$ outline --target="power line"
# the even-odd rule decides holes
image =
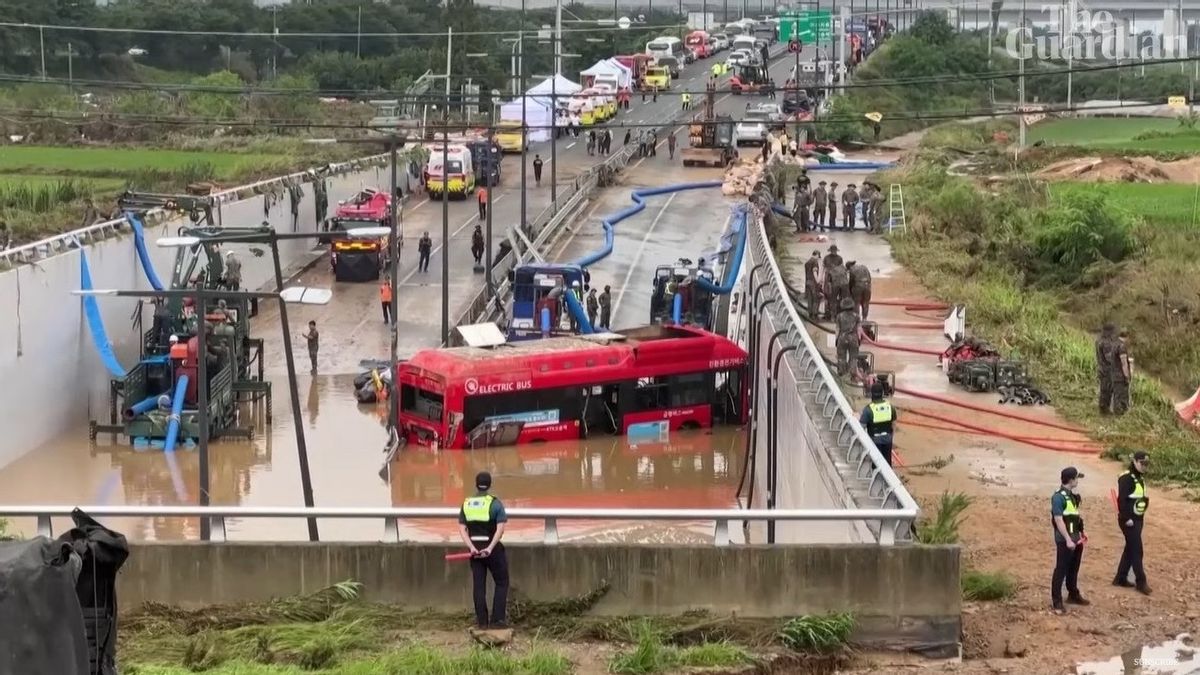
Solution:
[[[358,38],[447,37],[447,31],[429,32],[315,32],[217,31],[193,31],[183,30],[67,25],[6,22],[0,21],[0,27],[43,30],[105,33],[206,37],[274,38]],[[639,24],[624,28],[598,23],[593,27],[563,28],[562,33],[580,33],[611,32],[623,33],[668,30],[676,30],[684,24],[657,24],[653,25]],[[454,36],[497,36],[538,35],[538,29],[525,28],[505,31],[473,31],[455,32]]]
[[[278,118],[261,118],[253,120],[230,120],[189,116],[176,117],[119,113],[99,115],[72,111],[47,111],[23,109],[0,109],[0,119],[16,124],[27,123],[31,120],[43,120],[72,125],[129,123],[126,126],[217,126],[247,128],[259,127],[303,129],[382,131],[380,127],[342,122],[316,122],[309,120]],[[976,118],[997,118],[1012,117],[1030,113],[1013,110],[1001,110],[979,108],[947,111],[895,111],[887,114],[886,121],[951,121]],[[1136,104],[1093,106],[1080,105],[1043,107],[1036,113],[1049,115],[1075,112],[1092,112],[1125,110],[1165,104],[1167,97],[1161,97],[1157,102],[1140,102]],[[690,116],[669,122],[626,123],[616,119],[611,125],[592,126],[591,130],[616,129],[655,128],[692,123]],[[832,124],[862,124],[863,117],[856,115],[825,116],[800,122],[818,126]],[[484,129],[494,125],[429,122],[425,128],[436,132],[458,132],[465,128]],[[523,127],[526,131],[552,129],[552,125],[527,125]],[[735,123],[743,120],[734,118]],[[522,129],[519,124],[514,129]]]
[[[445,101],[444,95],[423,95],[413,96],[387,89],[291,89],[264,87],[152,83],[127,80],[105,80],[0,74],[0,82],[17,84],[114,89],[141,91],[220,94],[254,96],[303,96],[349,98],[388,97],[402,104],[439,104]],[[1017,70],[978,73],[961,73],[907,78],[869,79],[849,83],[803,85],[804,89],[841,90],[869,89],[1011,79],[1021,76]],[[1200,61],[1200,55],[1175,58],[1096,65],[1081,65],[1024,72],[1026,78],[1046,77],[1069,74],[1081,74],[1194,62]],[[676,89],[657,92],[659,96],[703,95],[706,91]],[[524,93],[504,98],[551,98],[550,93],[538,94]],[[570,98],[572,94],[560,93],[558,98]]]

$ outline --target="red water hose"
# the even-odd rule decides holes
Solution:
[[[943,350],[938,350],[900,345],[889,343],[880,342],[872,339],[864,333],[862,335],[863,341],[873,346],[892,350],[925,355],[940,356],[944,353]]]
[[[908,413],[952,424],[987,435],[1011,440],[1033,446],[1055,451],[1083,454],[1098,454],[1102,449],[1096,446],[1086,447],[1076,447],[1058,444],[1070,442],[1060,440],[1052,441],[1034,440],[1000,431],[974,425],[950,418],[920,411],[912,410],[904,410]]]
[[[1028,423],[1081,434],[1086,434],[1085,430],[1080,428],[1010,412],[998,410],[956,400],[946,397],[926,392],[922,392],[898,387],[894,387],[896,392],[949,405],[1017,420]]]
[[[934,430],[975,435],[989,435],[984,432],[944,425],[921,422],[908,419],[897,420],[898,424],[921,427]],[[1045,437],[1021,436],[1013,435],[1012,439],[1023,441],[1031,441],[1063,443],[1091,443],[1092,439],[1072,439]],[[925,411],[909,410],[905,411],[920,416],[926,416]]]
[[[872,300],[871,305],[892,306],[900,306],[907,310],[948,310],[952,308],[949,305],[922,300],[890,299]]]
[[[899,328],[925,330],[944,330],[944,324],[905,322],[889,322],[887,323],[878,323],[879,327],[890,328]]]

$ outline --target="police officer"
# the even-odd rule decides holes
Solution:
[[[863,408],[860,418],[860,423],[864,426],[890,467],[893,463],[892,458],[894,425],[896,417],[896,412],[890,403],[884,399],[884,389],[881,383],[877,382],[872,385],[871,394],[871,403]]]
[[[839,374],[845,375],[850,372],[851,367],[857,362],[859,346],[859,316],[852,299],[844,296],[840,301],[840,310],[836,317],[837,334],[836,341],[838,368]]]
[[[477,491],[475,495],[465,499],[459,514],[460,534],[473,555],[470,561],[473,585],[473,599],[478,628],[489,629],[506,628],[506,608],[509,585],[509,574],[506,552],[501,540],[505,531],[507,517],[505,509],[500,500],[488,493],[492,485],[492,476],[485,471],[477,474],[475,481]],[[495,587],[490,621],[486,599],[486,578],[490,571]]]
[[[1129,468],[1118,477],[1117,487],[1119,524],[1125,540],[1125,544],[1113,585],[1124,587],[1135,585],[1138,591],[1147,596],[1151,593],[1143,566],[1143,547],[1142,536],[1144,517],[1149,501],[1145,491],[1143,474],[1149,464],[1149,455],[1144,451],[1136,451]],[[1135,578],[1135,584],[1129,584],[1128,575],[1132,568]]]
[[[1060,474],[1060,487],[1051,497],[1052,528],[1056,547],[1056,561],[1052,576],[1051,595],[1053,612],[1061,614],[1065,612],[1062,595],[1062,588],[1065,583],[1068,592],[1067,603],[1081,605],[1091,604],[1081,594],[1078,587],[1078,576],[1086,538],[1079,508],[1082,498],[1077,494],[1078,480],[1085,476],[1074,467],[1065,467]]]

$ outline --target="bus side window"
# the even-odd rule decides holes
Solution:
[[[657,410],[669,407],[670,394],[667,383],[658,381],[658,378],[640,378],[637,383],[635,391],[635,402],[634,409],[638,412],[642,411]]]
[[[680,407],[710,404],[713,378],[713,374],[708,372],[702,372],[670,376],[667,384],[670,394],[669,407]]]

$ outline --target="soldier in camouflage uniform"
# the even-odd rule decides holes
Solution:
[[[842,258],[838,253],[838,249],[836,245],[831,245],[828,250],[829,251],[822,261],[823,279],[823,294],[826,300],[824,316],[825,320],[832,320],[837,307],[837,301],[831,297],[831,287],[829,281],[829,273],[832,268],[842,264]]]
[[[840,308],[843,300],[851,300],[850,287],[850,274],[839,257],[834,263],[826,267],[826,276],[828,281],[827,308]]]
[[[849,272],[850,280],[850,295],[860,312],[861,319],[866,320],[868,316],[871,296],[871,286],[872,278],[868,268],[864,265],[849,261],[846,266]]]
[[[1097,375],[1099,383],[1099,409],[1102,415],[1112,414],[1112,399],[1113,379],[1109,360],[1112,344],[1116,339],[1116,328],[1114,324],[1106,323],[1102,328],[1102,332],[1095,342],[1095,355],[1097,367]]]
[[[821,257],[819,251],[814,251],[812,255],[804,264],[805,276],[805,293],[809,316],[815,320],[819,314],[821,299],[820,267]]]
[[[860,342],[859,329],[860,322],[857,310],[852,299],[848,297],[843,297],[838,305],[840,309],[836,318],[837,333],[836,342],[838,369],[839,375],[845,375],[851,372],[851,368],[857,363]]]
[[[869,206],[872,212],[871,221],[871,232],[878,234],[882,233],[885,216],[884,212],[886,199],[880,187],[873,184],[873,189]]]

